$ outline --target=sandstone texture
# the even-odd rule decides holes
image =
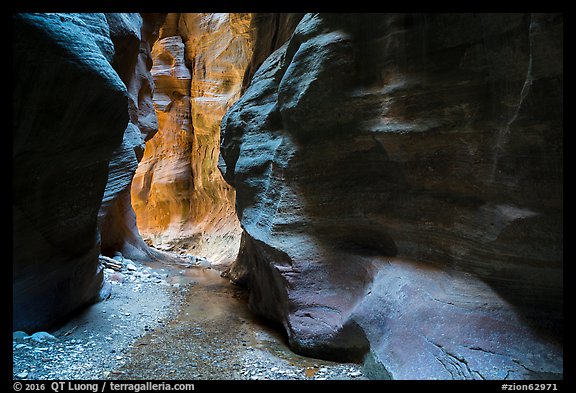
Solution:
[[[127,88],[113,66],[115,48],[107,18],[104,14],[13,14],[13,21],[13,237],[13,328],[32,332],[61,318],[81,305],[96,299],[102,282],[102,273],[98,258],[100,247],[97,219],[108,177],[108,165],[114,151],[120,145],[129,120]]]
[[[284,325],[293,350],[310,356],[364,362],[365,373],[372,378],[415,379],[533,379],[562,377],[563,172],[562,163],[562,35],[563,17],[555,14],[305,14],[288,42],[268,56],[253,76],[242,97],[229,109],[222,122],[221,167],[225,180],[236,189],[236,210],[243,229],[239,255],[227,274],[235,282],[249,286],[251,309]]]
[[[99,227],[101,235],[101,248],[103,254],[111,255],[118,251],[131,258],[139,259],[154,256],[154,251],[149,249],[140,236],[136,223],[136,217],[131,205],[130,190],[131,182],[139,162],[143,157],[145,141],[154,136],[158,129],[158,123],[152,99],[154,85],[150,71],[152,64],[150,52],[152,43],[157,39],[159,26],[164,18],[163,14],[105,14],[110,30],[110,35],[115,48],[115,54],[112,64],[127,88],[129,121],[124,133],[122,143],[114,151],[109,165],[108,180],[99,213]]]
[[[297,25],[302,18],[304,14],[300,13],[252,13],[250,34],[253,45],[253,50],[251,58],[243,77],[242,86],[242,94],[250,83],[254,74],[267,57],[286,42],[293,33]]]
[[[189,252],[207,257],[216,264],[231,262],[237,254],[241,230],[234,209],[235,191],[223,179],[217,167],[220,141],[220,122],[226,111],[239,97],[245,71],[252,55],[251,14],[168,14],[152,53],[153,62],[152,73],[155,85],[154,104],[158,115],[159,131],[154,138],[147,142],[142,162],[137,170],[132,187],[132,204],[136,212],[139,228],[144,237],[157,247]]]

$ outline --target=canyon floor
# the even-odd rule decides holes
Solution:
[[[142,265],[133,262],[124,265],[120,272],[106,271],[107,280],[112,283],[110,295],[107,299],[84,309],[58,328],[48,331],[53,337],[35,339],[30,336],[13,339],[13,379],[42,380],[46,379],[177,380],[281,380],[365,379],[360,364],[338,363],[299,356],[291,351],[281,330],[253,314],[247,307],[247,291],[233,285],[217,271],[210,268],[152,263]]]

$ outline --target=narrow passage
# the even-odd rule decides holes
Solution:
[[[220,272],[205,267],[154,263],[141,264],[123,258],[118,272],[107,268],[105,275],[112,284],[110,298],[85,309],[58,329],[48,332],[54,337],[38,341],[30,336],[14,339],[14,377],[20,379],[108,379],[119,380],[142,379],[193,380],[224,379],[228,380],[299,379],[365,379],[360,365],[332,362],[299,356],[290,350],[280,330],[252,313],[247,306],[247,291],[220,277]]]

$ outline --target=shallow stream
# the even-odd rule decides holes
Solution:
[[[332,379],[361,379],[361,366],[354,364],[342,364],[300,356],[291,351],[282,330],[252,313],[247,306],[247,291],[232,284],[215,270],[195,267],[183,268],[150,264],[154,270],[164,269],[170,273],[168,281],[188,290],[177,316],[168,325],[145,336],[134,345],[130,361],[121,370],[123,379],[156,379],[160,378],[183,379]]]

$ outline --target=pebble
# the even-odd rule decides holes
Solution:
[[[104,281],[104,282],[99,292],[99,300],[102,301],[106,300],[111,297],[112,288],[112,284],[108,281]]]
[[[121,273],[117,272],[113,272],[108,276],[108,280],[112,282],[118,283],[120,284],[124,282],[124,277]]]
[[[206,259],[199,259],[197,263],[200,267],[208,268],[211,267],[211,262]]]
[[[38,342],[51,341],[55,341],[58,339],[57,338],[50,334],[46,332],[35,332],[31,337],[32,340]]]
[[[25,339],[29,337],[27,333],[23,331],[17,331],[13,332],[13,340],[20,340]]]
[[[13,374],[15,378],[46,379],[74,379],[113,378],[120,373],[112,368],[125,364],[131,357],[128,353],[124,358],[125,347],[122,343],[125,327],[121,324],[133,326],[135,322],[140,332],[155,330],[149,325],[157,321],[161,327],[166,325],[153,313],[149,320],[139,315],[154,311],[159,312],[160,308],[151,306],[150,308],[139,312],[132,307],[108,309],[106,315],[98,314],[104,320],[112,320],[112,328],[95,335],[93,340],[86,342],[87,333],[85,329],[81,340],[70,340],[63,336],[62,340],[50,345],[42,344],[48,348],[36,348],[14,341],[15,356],[22,359],[33,356],[36,360],[35,364],[21,362],[17,370],[27,369],[18,374]],[[196,374],[195,370],[199,372],[228,368],[234,370],[235,378],[258,380],[267,379],[314,380],[339,379],[360,379],[364,377],[357,367],[350,368],[349,364],[337,365],[314,363],[296,365],[275,357],[259,344],[252,348],[246,336],[237,336],[242,339],[234,342],[242,358],[242,362],[231,365],[226,353],[217,343],[228,344],[227,339],[210,337],[210,341],[217,346],[206,357],[190,358],[187,364],[192,375],[200,379],[209,373]],[[181,283],[169,284],[162,278],[170,276],[166,273],[150,271],[138,263],[132,263],[128,265],[126,260],[122,274],[125,280],[125,285],[114,287],[118,291],[127,291],[147,289],[152,284],[145,284],[142,279],[147,279],[151,282],[159,281],[163,284],[182,289],[189,286]],[[194,336],[201,336],[209,333],[194,325],[191,332]],[[179,372],[176,364],[166,364],[164,372]],[[258,336],[258,341],[262,342],[271,340],[270,335],[263,333]],[[308,377],[304,371],[308,368],[315,369],[316,373]],[[240,319],[241,328],[246,327],[248,323],[245,319]],[[176,270],[180,276],[187,275],[185,270]],[[105,360],[100,361],[94,354],[99,354]],[[35,365],[39,366],[37,372],[30,368]],[[23,331],[20,336],[32,338]],[[134,317],[122,318],[129,315],[134,310]],[[212,369],[203,369],[208,362]],[[66,363],[66,367],[59,366]]]

